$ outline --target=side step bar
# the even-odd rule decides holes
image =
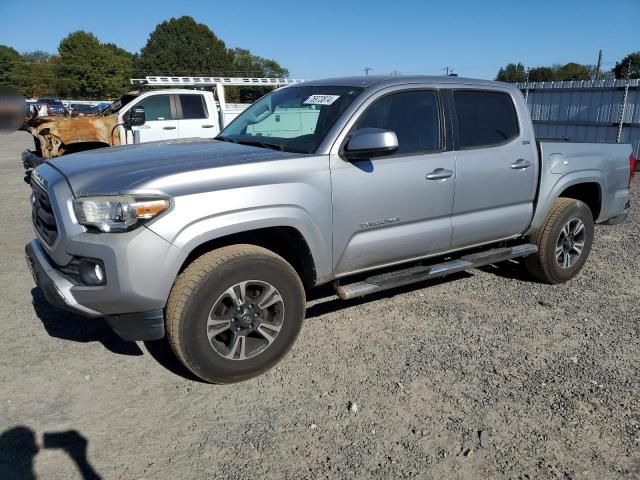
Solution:
[[[539,250],[535,244],[524,244],[513,247],[503,248],[496,248],[481,252],[465,255],[460,258],[428,266],[417,266],[369,277],[363,281],[345,285],[340,285],[335,289],[339,298],[346,300],[397,287],[475,268],[486,265],[533,254]]]

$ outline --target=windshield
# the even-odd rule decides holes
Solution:
[[[363,89],[358,87],[300,86],[279,89],[263,97],[242,113],[228,126],[221,133],[216,139],[297,153],[314,153],[336,121]]]
[[[127,105],[138,96],[138,92],[132,92],[124,95],[119,99],[106,106],[101,112],[101,114],[107,116],[119,112],[123,107]]]

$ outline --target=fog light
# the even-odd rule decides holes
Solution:
[[[106,284],[106,277],[103,264],[100,260],[84,259],[80,263],[80,270],[79,268],[80,277],[83,283],[90,286],[98,286]]]
[[[94,270],[94,271],[96,278],[99,282],[103,282],[104,280],[104,273],[102,268],[101,265],[97,264],[96,263]]]

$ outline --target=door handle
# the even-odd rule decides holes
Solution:
[[[173,130],[177,128],[174,126],[166,126],[162,128],[165,130]]]
[[[518,159],[509,167],[512,169],[525,169],[531,166],[532,164],[528,160],[522,159]]]
[[[427,174],[425,178],[428,180],[441,180],[449,178],[453,175],[453,171],[442,168],[438,168]]]
[[[210,124],[206,124],[201,126],[203,128],[212,128],[215,126]]]

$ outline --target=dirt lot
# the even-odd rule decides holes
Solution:
[[[23,182],[18,153],[30,144],[26,133],[0,137],[0,267],[0,316],[4,326],[0,344],[0,479],[131,478],[135,479],[220,478],[594,478],[640,478],[640,215],[635,208],[629,222],[619,227],[597,227],[593,252],[582,274],[567,285],[547,286],[533,282],[512,265],[492,267],[358,301],[340,302],[331,296],[310,303],[307,320],[297,344],[279,367],[252,381],[229,386],[213,386],[196,381],[177,365],[164,342],[128,343],[120,340],[100,321],[85,319],[48,307],[29,276],[22,247],[32,238],[27,187]],[[639,179],[635,179],[633,205],[640,205]],[[357,404],[357,412],[349,411],[350,402]]]

